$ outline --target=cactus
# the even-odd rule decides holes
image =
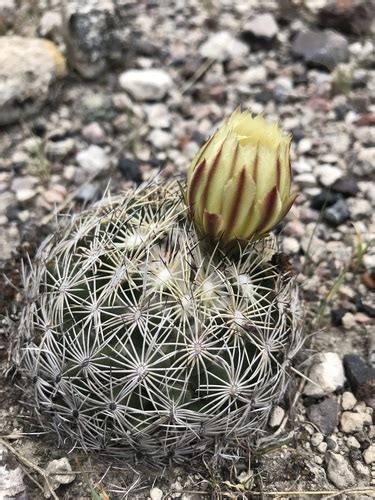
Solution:
[[[227,448],[243,440],[252,439],[264,432],[271,409],[282,397],[288,384],[290,362],[301,346],[301,311],[295,278],[274,264],[275,242],[271,237],[258,242],[239,245],[235,255],[230,256],[217,243],[208,251],[189,218],[177,184],[173,182],[164,186],[153,184],[119,198],[108,198],[65,223],[40,247],[30,271],[23,276],[26,301],[20,324],[22,340],[22,369],[31,382],[35,407],[42,420],[64,440],[67,436],[79,448],[148,457],[162,461],[181,461],[192,455]]]

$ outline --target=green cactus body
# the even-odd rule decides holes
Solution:
[[[58,232],[41,246],[24,284],[27,302],[21,320],[23,370],[32,380],[37,411],[60,436],[67,436],[84,449],[128,452],[178,461],[182,457],[214,449],[218,442],[233,443],[258,436],[264,429],[271,409],[284,393],[288,380],[288,366],[301,344],[301,311],[294,277],[279,271],[270,261],[276,247],[271,239],[240,248],[235,258],[229,256],[218,246],[207,252],[188,217],[176,183],[165,186],[151,186],[112,200],[108,199],[64,224]]]

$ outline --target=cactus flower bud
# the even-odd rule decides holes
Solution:
[[[203,234],[215,240],[221,239],[225,244],[235,240],[256,240],[263,237],[282,220],[292,206],[297,195],[291,195],[291,169],[289,155],[291,137],[282,134],[277,124],[268,124],[261,115],[253,118],[248,111],[242,112],[237,109],[202,147],[188,169],[186,198],[196,227]]]

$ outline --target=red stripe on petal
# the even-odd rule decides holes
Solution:
[[[204,220],[204,228],[207,233],[212,239],[216,239],[218,238],[221,227],[221,223],[222,219],[220,215],[212,213],[208,213],[205,209],[203,218]]]
[[[196,201],[195,199],[199,183],[201,181],[204,171],[206,167],[206,161],[204,158],[203,161],[197,166],[193,172],[192,176],[188,193],[188,202],[190,206],[190,208],[194,205]]]
[[[244,168],[243,168],[238,178],[238,182],[236,190],[235,197],[232,209],[230,215],[228,219],[228,230],[230,230],[235,223],[239,210],[242,200],[244,192],[245,178],[246,173]]]
[[[267,195],[262,206],[264,210],[260,222],[256,228],[256,232],[261,232],[267,227],[273,216],[275,208],[277,204],[277,196],[278,192],[275,186]]]

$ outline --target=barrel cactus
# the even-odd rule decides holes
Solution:
[[[131,454],[160,461],[182,461],[191,455],[218,450],[227,450],[264,432],[271,409],[284,394],[289,380],[290,365],[301,344],[301,310],[295,278],[288,269],[279,268],[275,240],[270,237],[256,241],[232,243],[230,250],[218,240],[205,238],[195,226],[177,181],[162,185],[155,183],[113,199],[107,198],[85,212],[62,223],[59,229],[41,245],[29,272],[24,275],[25,305],[20,324],[22,343],[22,369],[31,382],[35,407],[42,420],[63,439],[68,438],[83,450],[104,450],[111,454]]]

